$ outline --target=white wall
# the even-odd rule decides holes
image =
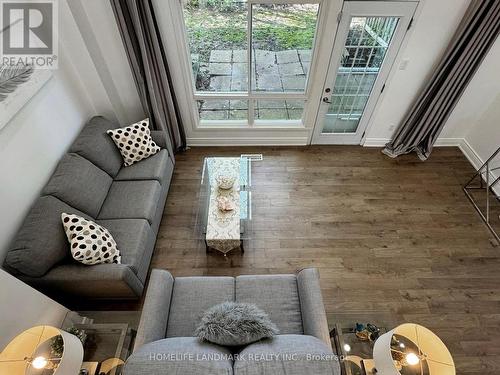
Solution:
[[[128,60],[110,2],[101,0],[66,0],[79,31],[79,36],[85,45],[97,75],[96,80],[102,83],[105,95],[108,99],[107,107],[112,108],[119,122],[125,124],[130,124],[141,120],[145,117]]]
[[[88,119],[95,114],[101,114],[115,120],[127,119],[140,107],[131,76],[120,77],[128,82],[122,82],[118,89],[122,94],[116,98],[111,96],[96,67],[97,63],[88,49],[79,27],[73,17],[67,1],[63,0],[59,3],[59,66],[52,78],[12,119],[0,132],[0,230],[0,265],[3,261],[7,250],[12,239],[30,207],[42,189],[60,159]],[[24,330],[34,325],[45,324],[59,326],[67,313],[67,309],[0,269],[0,293],[1,297],[0,324],[0,350],[15,336]],[[106,40],[114,46],[108,46],[109,50],[116,54],[122,47],[121,40],[116,38],[116,33],[113,40]],[[118,71],[128,68],[126,56]],[[122,104],[121,100],[128,101],[129,107]]]
[[[51,325],[59,328],[69,310],[28,286],[4,271],[0,269],[1,300],[0,309],[0,351],[18,334],[31,327],[39,325]]]
[[[416,98],[432,74],[434,66],[438,63],[461,20],[471,0],[425,0],[420,3],[415,20],[403,48],[400,52],[395,65],[370,122],[366,137],[367,145],[376,146],[382,146],[391,138],[395,130],[402,121]],[[461,136],[447,129],[442,133],[442,137],[453,138]],[[410,60],[405,70],[399,70],[399,63],[403,60]]]
[[[483,164],[494,151],[500,147],[500,71],[497,66],[500,59],[500,39],[497,39],[468,86],[445,126],[456,134],[462,134],[464,139],[461,145],[462,150],[476,168]]]
[[[8,245],[31,205],[50,176],[58,161],[76,136],[87,119],[92,115],[97,113],[83,85],[78,71],[68,56],[81,48],[78,44],[71,44],[71,50],[62,42],[59,51],[59,69],[55,71],[53,77],[12,119],[0,132],[0,174],[1,178],[0,189],[0,201],[1,205],[0,216],[0,262],[3,262]],[[60,26],[60,35],[71,34],[71,30],[65,27],[66,20],[63,7],[60,13],[61,20],[65,19]]]
[[[0,130],[0,157],[2,161],[0,168],[0,201],[2,209],[0,213],[0,263],[3,261],[8,245],[29,208],[50,176],[58,161],[72,142],[84,124],[92,115],[99,114],[126,124],[140,120],[144,116],[125,52],[117,28],[109,1],[89,0],[83,4],[80,0],[59,0],[59,69],[55,71],[53,77],[10,122],[7,126]]]
[[[82,36],[85,23],[75,21],[69,4],[75,0],[60,0],[59,5],[59,66],[52,78],[12,119],[0,132],[0,248],[0,264],[2,263],[10,243],[27,212],[50,176],[58,162],[88,119],[93,115],[100,114],[112,119],[128,122],[139,118],[142,111],[122,44],[117,31],[112,28],[114,19],[110,8],[106,8],[100,0],[93,1],[95,22],[105,22],[109,24],[98,29],[101,46],[111,61],[117,65],[113,73],[113,87],[120,95],[114,95],[99,67],[99,59],[95,59],[95,46]],[[25,329],[38,324],[60,325],[68,310],[0,269],[0,294],[1,298],[0,323],[0,349],[16,335]]]

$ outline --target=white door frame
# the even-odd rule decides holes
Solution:
[[[343,7],[334,45],[331,53],[328,71],[321,96],[318,100],[319,105],[311,141],[312,144],[360,144],[375,108],[381,93],[390,73],[407,32],[412,18],[418,5],[418,1],[407,1],[403,0],[398,2],[392,1],[346,1]],[[368,16],[381,17],[396,17],[400,18],[382,65],[355,133],[329,133],[322,134],[325,116],[328,111],[329,103],[324,102],[323,97],[330,101],[338,70],[340,66],[342,53],[347,37],[352,17],[364,17]]]

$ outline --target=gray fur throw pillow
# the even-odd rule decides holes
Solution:
[[[245,303],[225,302],[214,306],[205,312],[194,334],[200,339],[224,346],[239,346],[248,344],[264,338],[269,338],[279,333],[278,328],[271,321],[266,313],[253,304]]]

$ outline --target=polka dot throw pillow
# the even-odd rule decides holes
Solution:
[[[72,214],[62,213],[61,217],[65,232],[70,244],[72,256],[77,261],[87,265],[92,265],[104,263],[121,263],[121,257],[115,241],[107,229],[91,221],[79,216]]]
[[[127,127],[110,130],[106,131],[111,137],[118,148],[123,158],[125,166],[129,166],[137,162],[155,154],[160,151],[160,147],[158,147],[152,139],[149,127],[149,118]]]

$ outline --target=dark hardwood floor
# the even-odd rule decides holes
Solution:
[[[437,333],[449,347],[455,359],[459,375],[491,375],[500,373],[500,248],[463,193],[461,186],[474,171],[458,148],[436,148],[428,162],[420,162],[415,155],[408,155],[392,160],[381,154],[380,150],[360,147],[309,147],[194,148],[177,156],[176,167],[151,267],[167,269],[175,276],[196,275],[224,275],[289,273],[305,267],[318,267],[321,275],[321,285],[329,323],[359,321],[376,323],[391,328],[399,323],[412,322],[423,324]],[[192,227],[204,156],[237,156],[242,153],[263,153],[264,160],[253,165],[254,238],[245,244],[245,253],[234,252],[226,258],[215,252],[206,255],[203,243],[195,239]]]

